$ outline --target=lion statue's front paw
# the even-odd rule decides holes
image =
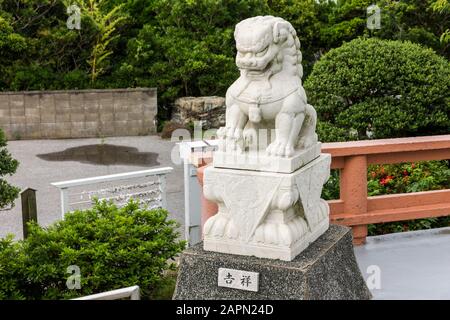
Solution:
[[[207,220],[204,226],[204,235],[211,238],[219,238],[223,237],[231,239],[237,239],[239,235],[238,229],[230,218],[224,214],[218,213]]]
[[[302,136],[298,143],[298,147],[302,149],[305,148],[305,149],[310,147],[318,142],[318,138],[316,133],[313,134],[309,136],[303,137]]]
[[[244,146],[250,150],[256,150],[258,146],[257,147],[258,138],[258,134],[255,128],[248,128],[243,131]]]
[[[219,148],[220,151],[226,151],[230,152],[232,151],[239,152],[243,152],[243,130],[238,128],[230,127],[221,127],[217,132],[218,137],[220,141]]]
[[[289,157],[293,156],[293,155],[295,151],[293,145],[289,143],[285,142],[281,142],[277,140],[276,140],[268,146],[266,150],[267,154],[267,155],[272,156]]]

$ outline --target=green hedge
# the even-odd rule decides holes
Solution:
[[[325,131],[319,125],[319,133],[324,141],[332,141],[349,134],[349,139],[386,138],[450,133],[450,63],[431,50],[409,42],[383,40],[372,38],[367,39],[359,38],[327,53],[315,64],[312,72],[305,83],[310,103],[315,106]]]
[[[163,273],[175,267],[170,261],[184,248],[185,242],[178,239],[177,224],[168,218],[168,211],[161,209],[149,210],[139,208],[138,203],[132,202],[121,208],[105,202],[99,202],[91,209],[66,214],[65,220],[56,223],[45,229],[35,224],[29,224],[30,233],[28,239],[14,243],[9,239],[0,240],[0,299],[65,299],[88,295],[135,285],[140,285],[143,297],[150,297],[163,286]],[[71,275],[66,268],[70,266],[78,266],[80,270],[80,289],[69,289],[66,284]]]
[[[397,137],[442,134],[450,132],[450,63],[430,50],[409,42],[381,40],[374,38],[358,38],[326,53],[315,65],[305,85],[310,103],[315,106],[319,117],[317,130],[321,141],[344,141],[373,138],[393,138]],[[438,162],[423,162],[414,167],[410,164],[382,165],[383,172],[372,176],[373,168],[369,169],[368,182],[369,195],[376,195],[444,189],[450,187],[450,175],[448,160]],[[369,226],[369,235],[436,227],[449,226],[449,218],[431,218],[420,220],[373,225]],[[325,186],[322,196],[326,199],[335,199],[339,197],[339,173],[333,171],[330,179]]]

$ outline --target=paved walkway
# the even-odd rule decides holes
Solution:
[[[166,166],[174,167],[174,172],[168,176],[167,184],[168,190],[168,208],[173,218],[183,224],[184,218],[183,171],[182,166],[173,164],[171,160],[171,153],[175,144],[169,141],[161,139],[157,136],[142,136],[138,137],[118,137],[102,139],[37,140],[9,141],[8,149],[21,163],[17,173],[7,180],[24,190],[28,187],[37,189],[38,222],[42,225],[48,225],[60,218],[60,195],[58,189],[49,184],[53,182],[126,172]],[[124,157],[124,161],[105,161],[106,165],[94,164],[96,159],[85,161],[77,156],[77,151],[79,147],[92,145],[103,144],[136,148],[138,159],[133,161]],[[15,208],[9,211],[0,211],[0,238],[9,233],[13,233],[20,239],[22,235],[21,204],[17,199]],[[73,158],[77,161],[69,161],[70,157],[65,156],[63,151],[72,147]],[[55,155],[60,157],[62,161],[48,161],[55,160]],[[146,157],[150,160],[145,162]]]
[[[450,299],[450,228],[442,228],[438,229],[427,230],[393,234],[373,237],[369,237],[366,245],[355,247],[355,253],[362,273],[366,279],[370,276],[373,280],[374,273],[378,267],[380,272],[380,288],[371,290],[375,299]],[[369,266],[377,266],[372,268],[367,272]]]

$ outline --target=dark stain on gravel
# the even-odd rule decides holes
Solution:
[[[81,146],[65,149],[64,151],[36,155],[41,159],[48,161],[74,161],[82,163],[101,165],[136,165],[155,166],[159,165],[157,153],[149,152],[140,152],[137,148],[125,146],[121,146],[106,144],[96,144],[92,145]]]

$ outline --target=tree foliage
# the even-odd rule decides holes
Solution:
[[[3,131],[0,128],[0,209],[13,205],[14,201],[18,196],[20,190],[16,187],[10,185],[3,177],[12,175],[16,172],[18,165],[18,160],[13,159],[11,155],[6,148],[7,144]]]
[[[80,1],[81,9],[81,13],[86,17],[96,30],[96,34],[88,63],[90,67],[90,73],[91,85],[95,84],[98,77],[105,72],[105,66],[107,66],[109,61],[109,57],[113,54],[113,50],[109,48],[114,40],[115,41],[120,35],[113,35],[119,25],[125,21],[127,18],[122,10],[125,4],[115,5],[110,10],[104,8],[107,3],[105,0],[85,0]]]
[[[444,37],[450,26],[450,6],[447,0],[404,0],[400,1],[388,0],[383,0],[380,5],[382,12],[382,28],[373,34],[383,39],[406,40],[432,48],[438,53],[448,58],[450,55],[450,43],[443,41]]]
[[[238,71],[234,63],[235,52],[233,34],[235,24],[241,20],[252,16],[269,14],[283,17],[292,23],[298,34],[302,44],[303,61],[306,79],[316,61],[325,53],[359,36],[370,36],[384,39],[407,40],[433,48],[438,54],[448,57],[450,48],[448,39],[449,19],[448,0],[381,0],[377,2],[381,9],[381,29],[371,31],[366,28],[367,8],[373,0],[341,0],[337,1],[295,0],[166,0],[86,0],[70,1],[70,5],[76,3],[82,8],[81,30],[69,30],[66,25],[68,17],[66,10],[69,2],[60,0],[30,0],[24,1],[0,0],[0,90],[20,90],[105,88],[156,86],[159,90],[159,101],[161,113],[177,96],[222,95],[237,76]]]

